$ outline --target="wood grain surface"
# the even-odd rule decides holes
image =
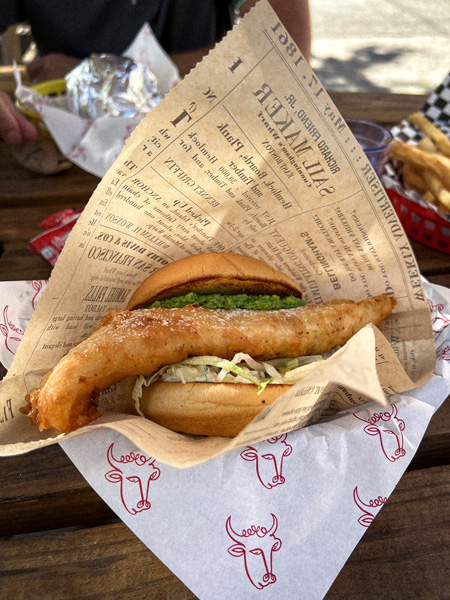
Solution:
[[[64,598],[160,599],[164,598],[187,599],[197,598],[120,521],[93,527],[75,526],[67,530],[49,531],[43,535],[23,536],[0,540],[1,565],[0,570],[1,578],[0,599],[21,598],[43,598],[50,600]],[[446,466],[406,473],[353,552],[326,596],[327,600],[358,600],[369,598],[388,600],[444,600],[448,598],[450,530],[450,466]]]

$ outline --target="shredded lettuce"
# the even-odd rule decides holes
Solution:
[[[139,408],[139,401],[142,396],[142,389],[155,381],[176,382],[249,383],[257,386],[257,393],[261,393],[268,384],[294,384],[306,376],[325,359],[320,355],[295,358],[277,359],[266,361],[257,361],[247,354],[238,352],[231,361],[214,356],[202,356],[189,358],[179,363],[165,366],[148,378],[142,376],[138,377],[132,393],[138,413],[142,414]]]

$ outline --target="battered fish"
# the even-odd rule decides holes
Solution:
[[[342,345],[368,323],[379,325],[392,311],[397,301],[384,294],[359,302],[336,300],[320,305],[309,305],[293,309],[274,311],[228,310],[213,310],[194,305],[177,309],[157,308],[126,311],[114,310],[107,313],[89,337],[82,341],[64,357],[27,398],[29,405],[26,410],[32,422],[41,430],[52,428],[58,433],[67,433],[86,425],[101,415],[97,408],[99,392],[131,375],[149,375],[165,365],[179,362],[191,356],[214,355],[230,360],[238,352],[246,353],[258,360],[326,353],[337,345]]]

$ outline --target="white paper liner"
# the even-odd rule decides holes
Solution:
[[[125,437],[111,429],[104,429],[62,442],[61,446],[92,487],[146,546],[151,550],[201,599],[260,598],[264,588],[264,598],[279,599],[280,595],[290,598],[318,600],[324,596],[360,539],[397,484],[416,451],[432,416],[450,392],[450,290],[424,281],[424,287],[432,314],[437,361],[435,372],[425,385],[406,394],[391,397],[388,408],[372,403],[337,415],[330,420],[228,454],[187,469],[177,469],[160,463],[145,455]],[[3,316],[0,359],[6,367],[10,365],[14,351],[45,285],[42,281],[0,283],[0,312]],[[271,575],[261,570],[262,558],[248,552],[255,541],[272,563]]]

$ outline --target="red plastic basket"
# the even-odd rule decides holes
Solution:
[[[387,192],[403,226],[407,235],[425,245],[442,252],[450,254],[450,222],[444,219],[432,210],[424,207],[390,189],[386,189]]]

